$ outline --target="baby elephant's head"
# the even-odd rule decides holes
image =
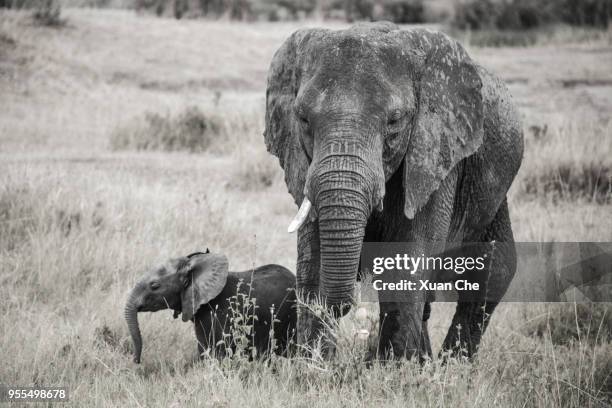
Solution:
[[[228,272],[228,261],[224,255],[209,253],[205,253],[195,253],[185,257],[172,259],[164,264],[149,271],[137,283],[129,294],[125,309],[125,316],[134,345],[134,361],[139,364],[142,350],[142,341],[137,316],[138,312],[153,312],[169,308],[175,310],[175,318],[180,312],[184,321],[191,320],[201,306],[208,303],[222,291],[226,284]]]

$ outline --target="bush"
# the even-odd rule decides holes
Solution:
[[[350,22],[362,20],[368,21],[379,20],[388,20],[398,23],[420,23],[425,21],[425,9],[423,0],[331,0],[327,1],[321,0],[201,0],[197,1],[179,0],[134,0],[138,9],[146,9],[155,11],[159,16],[174,5],[174,14],[178,19],[184,15],[211,17],[217,18],[225,15],[234,20],[255,20],[262,19],[270,21],[289,20],[296,20],[308,17],[318,9],[327,17],[339,16]]]
[[[342,8],[344,12],[345,19],[350,22],[358,20],[374,21],[375,20],[388,20],[397,23],[421,23],[425,21],[425,10],[423,0],[388,0],[381,2],[373,0],[345,0],[334,2],[328,5],[326,12],[329,14],[331,10]]]
[[[120,127],[111,134],[110,143],[113,150],[129,149],[144,150],[156,150],[173,151],[184,150],[195,152],[206,150],[219,135],[221,126],[218,118],[209,116],[197,108],[192,107],[177,116],[173,117],[168,114],[164,115],[148,112],[144,114],[144,119],[138,119],[126,126]]]
[[[554,20],[554,11],[551,10],[551,2],[542,1],[538,2],[533,2],[529,0],[512,0],[514,1],[504,2],[499,8],[495,24],[497,28],[504,30],[519,30],[537,28]]]
[[[477,30],[488,28],[492,28],[495,26],[496,6],[492,0],[472,0],[456,3],[455,10],[455,16],[452,24],[457,28],[464,30],[466,29]]]
[[[43,26],[54,27],[60,27],[64,25],[65,21],[60,17],[61,12],[61,8],[58,0],[38,0],[33,16],[36,23]]]
[[[65,25],[65,20],[60,17],[61,13],[61,6],[59,0],[0,0],[0,8],[17,9],[28,9],[33,10],[32,17],[36,25],[54,27],[60,27]]]
[[[288,15],[294,19],[297,19],[301,14],[308,15],[312,13],[315,9],[317,5],[317,0],[270,0],[262,2],[265,3],[271,8],[276,10],[280,8],[286,10]]]
[[[295,20],[312,13],[316,8],[317,0],[134,0],[134,7],[138,10],[148,10],[160,16],[166,14],[170,9],[175,18],[179,19],[183,17],[198,17],[219,18],[226,16],[234,20],[250,21],[261,19],[270,21],[287,20]],[[95,2],[104,0],[91,0]]]
[[[563,21],[574,25],[585,26],[590,26],[607,28],[612,17],[612,0],[565,0],[562,15]]]
[[[602,27],[607,27],[612,15],[612,0],[543,0],[535,2],[530,0],[468,0],[456,4],[453,26],[460,29],[482,30],[495,28],[503,30],[528,30],[552,23],[558,23],[562,22],[574,25],[582,25]]]
[[[394,1],[389,1],[384,4],[384,19],[392,21],[396,23],[421,23],[425,22],[424,13],[424,6],[422,0],[392,0]]]
[[[325,12],[328,17],[332,14],[334,10],[342,10],[344,14],[344,19],[349,22],[360,20],[372,21],[374,18],[374,4],[373,0],[336,0],[327,5]]]

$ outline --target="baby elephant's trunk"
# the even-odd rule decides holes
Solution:
[[[125,317],[131,337],[133,342],[134,348],[134,363],[140,363],[142,350],[142,339],[138,321],[137,312],[137,304],[135,300],[136,297],[132,290],[132,292],[128,298],[125,309]]]

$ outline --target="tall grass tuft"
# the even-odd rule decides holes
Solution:
[[[612,202],[612,162],[608,137],[612,128],[612,122],[601,120],[596,117],[582,118],[575,114],[558,121],[542,125],[532,126],[525,130],[525,156],[516,183],[518,196],[525,198],[534,198],[555,203],[580,201],[605,205]]]
[[[557,303],[546,305],[546,312],[530,320],[522,329],[524,333],[545,338],[556,345],[572,346],[581,343],[589,345],[606,344],[612,341],[612,315],[607,304],[603,303]]]

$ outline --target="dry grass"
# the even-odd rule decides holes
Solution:
[[[612,198],[612,158],[609,147],[612,134],[612,122],[608,119],[600,119],[584,113],[580,115],[572,114],[552,125],[530,126],[526,131],[525,162],[521,169],[521,175],[515,188],[520,196],[536,197],[542,201],[562,202],[567,201],[571,202],[582,199],[588,202],[609,203]]]
[[[521,30],[502,30],[493,28],[478,30],[459,30],[451,28],[448,31],[455,37],[459,39],[465,44],[478,47],[518,47],[562,45],[574,44],[605,47],[612,45],[612,29],[604,29],[585,27],[578,27],[560,24],[554,24],[536,28]]]
[[[142,119],[138,119],[127,125],[118,128],[110,135],[110,145],[113,150],[150,150],[173,151],[185,150],[191,152],[201,152],[209,149],[220,135],[221,130],[220,121],[215,117],[206,114],[196,107],[190,107],[175,117],[151,112],[147,112]]]
[[[573,307],[559,315],[558,306],[542,304],[504,304],[498,308],[477,360],[472,365],[458,360],[443,366],[437,359],[421,368],[413,363],[366,368],[359,358],[364,348],[351,334],[358,323],[351,314],[338,328],[340,354],[336,361],[276,360],[267,365],[239,360],[191,364],[196,342],[190,326],[173,320],[169,312],[143,317],[142,326],[146,343],[142,366],[134,366],[129,357],[130,344],[120,310],[129,287],[146,267],[172,256],[208,247],[228,254],[233,270],[271,262],[295,268],[295,238],[284,231],[295,209],[275,159],[266,154],[262,138],[265,71],[274,48],[297,26],[161,20],[122,12],[66,11],[68,26],[60,31],[30,25],[17,13],[0,13],[0,259],[0,382],[21,385],[67,385],[76,406],[452,406],[464,407],[514,406],[605,407],[612,399],[609,305],[603,305],[587,330],[570,322],[586,315]],[[511,192],[510,204],[517,241],[558,240],[612,241],[610,194],[600,187],[610,173],[612,150],[608,105],[610,98],[609,71],[604,67],[612,58],[610,49],[587,44],[579,47],[492,50],[470,48],[476,58],[508,79],[526,121],[527,149],[523,168]],[[221,131],[202,153],[110,150],[110,137],[117,129],[143,119],[146,111],[174,119],[191,106],[219,118]],[[439,351],[454,305],[435,304],[430,326],[434,349]],[[587,80],[575,86],[564,87],[562,81]],[[366,305],[374,316],[376,305]]]

